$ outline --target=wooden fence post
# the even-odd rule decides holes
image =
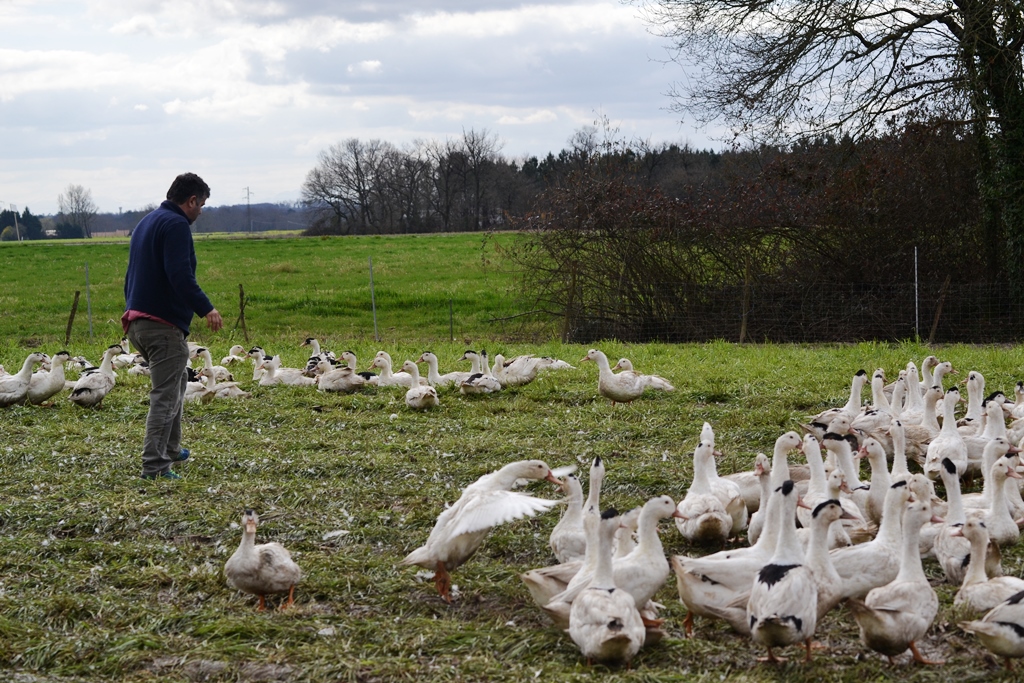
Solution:
[[[245,341],[249,344],[249,339],[245,319],[245,315],[246,299],[244,293],[243,285],[239,283],[239,309],[240,313],[235,325],[236,330],[240,325],[242,329]]]
[[[69,345],[70,341],[70,337],[74,320],[77,310],[80,294],[80,290],[75,290],[74,298],[69,317],[66,329],[65,342],[65,346]]]

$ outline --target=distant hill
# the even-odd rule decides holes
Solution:
[[[298,204],[284,204],[260,203],[248,206],[244,205],[221,206],[205,208],[194,226],[195,232],[258,232],[284,230],[305,230],[309,224],[305,210]],[[151,206],[140,210],[117,213],[101,213],[96,216],[92,224],[92,233],[118,233],[125,234],[136,226],[139,220],[156,206]]]

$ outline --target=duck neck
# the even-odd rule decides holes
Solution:
[[[694,473],[691,488],[695,489],[699,492],[707,492],[710,486],[710,481],[709,470],[714,469],[713,455],[703,449],[699,449],[694,455]]]
[[[1006,501],[1006,481],[1011,479],[1005,475],[1005,469],[999,470],[1002,466],[1000,463],[994,466],[998,469],[990,475],[991,479],[991,492],[989,518],[990,524],[994,522],[1008,523],[1015,524]]]
[[[888,546],[895,546],[899,544],[902,532],[902,509],[904,505],[904,498],[901,491],[890,487],[886,494],[884,505],[883,514],[876,537],[878,543]]]
[[[972,539],[970,539],[970,560],[962,584],[965,586],[987,582],[988,578],[985,566],[988,546],[988,541],[987,534],[978,534]]]
[[[890,474],[886,466],[885,456],[883,452],[882,454],[872,455],[869,459],[869,463],[871,467],[871,488],[874,492],[880,489],[887,491],[891,485],[891,479]]]
[[[591,586],[601,588],[611,588],[615,586],[613,573],[612,544],[615,532],[618,527],[618,518],[607,520],[599,520],[599,530],[597,536],[597,543],[594,573]]]
[[[837,443],[837,447],[835,453],[838,465],[846,477],[848,485],[851,490],[859,489],[862,485],[857,468],[855,467],[852,453],[850,445],[844,440]]]
[[[112,363],[113,357],[115,354],[113,350],[108,350],[104,354],[99,367],[100,372],[108,376],[113,374]]]
[[[827,488],[827,478],[821,453],[820,448],[814,447],[809,448],[805,445],[804,451],[809,470],[809,476],[808,493],[817,493],[824,494]]]
[[[872,379],[872,399],[875,410],[886,412],[891,412],[891,407],[889,402],[884,393],[884,380],[880,377],[876,377]]]
[[[920,383],[916,366],[912,364],[908,364],[906,378],[906,410],[920,411],[922,408],[922,394],[920,390]]]
[[[902,424],[897,428],[890,430],[893,446],[893,460],[890,477],[902,476],[909,474],[909,471],[906,454],[906,439]]]
[[[940,426],[938,422],[936,410],[936,400],[929,399],[924,401],[923,414],[921,425],[933,431],[940,431]]]
[[[865,374],[858,374],[854,376],[851,385],[851,390],[849,399],[843,411],[852,416],[858,414],[861,407],[862,393],[866,378]]]
[[[966,520],[962,499],[959,479],[956,474],[949,474],[943,466],[942,471],[942,478],[946,489],[948,506],[946,518],[946,524],[963,524]]]
[[[784,482],[790,478],[786,449],[776,446],[773,452],[772,467],[771,471],[770,484],[773,491],[781,486]]]
[[[642,554],[661,555],[663,554],[662,544],[658,532],[658,526],[659,518],[657,509],[645,506],[642,510],[640,516],[637,529],[637,536],[638,538],[637,547]]]
[[[244,531],[239,547],[240,552],[251,552],[255,546],[255,538],[256,534],[255,531],[250,532],[248,531]]]
[[[807,549],[807,561],[816,565],[821,565],[829,557],[828,553],[829,549],[828,535],[831,524],[829,521],[823,518],[814,518],[811,523],[810,536]]]
[[[788,564],[803,564],[805,557],[803,549],[797,537],[795,522],[795,502],[783,501],[781,517],[776,520],[778,529],[777,544],[770,563],[783,565]],[[795,491],[789,496],[796,497]]]
[[[920,519],[906,519],[906,512],[903,527],[903,542],[900,568],[895,581],[927,583],[927,578],[924,572],[921,560],[919,544],[921,525]]]
[[[440,379],[437,357],[428,357],[426,360],[428,367],[428,380],[432,383],[437,383]]]

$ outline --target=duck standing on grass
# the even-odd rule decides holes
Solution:
[[[20,371],[13,375],[4,375],[0,380],[0,408],[24,403],[27,398],[31,381],[33,368],[36,363],[42,363],[46,358],[45,354],[36,351],[27,356]]]
[[[413,551],[400,562],[400,566],[417,565],[435,571],[434,579],[438,592],[446,602],[451,603],[451,581],[449,572],[468,561],[483,542],[492,527],[520,518],[534,515],[554,507],[560,501],[536,498],[527,494],[511,491],[518,479],[545,479],[557,485],[562,485],[545,462],[538,460],[512,462],[495,472],[485,475],[464,489],[459,499],[440,514],[425,544]]]
[[[277,542],[256,545],[255,538],[259,517],[254,510],[248,508],[242,516],[243,536],[239,547],[224,566],[224,573],[229,585],[243,592],[259,596],[259,611],[266,610],[265,595],[288,592],[288,600],[281,606],[282,610],[294,604],[294,589],[301,577],[301,569],[291,558],[290,552]]]

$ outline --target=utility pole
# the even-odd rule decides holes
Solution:
[[[22,240],[20,233],[20,229],[18,223],[18,210],[16,205],[10,204],[9,205],[14,215],[15,226],[16,228],[17,239],[20,243]]]
[[[251,211],[250,198],[251,194],[249,186],[243,189],[246,191],[247,209],[247,217],[249,224],[249,233],[252,234],[253,230],[253,224],[251,216]]]

